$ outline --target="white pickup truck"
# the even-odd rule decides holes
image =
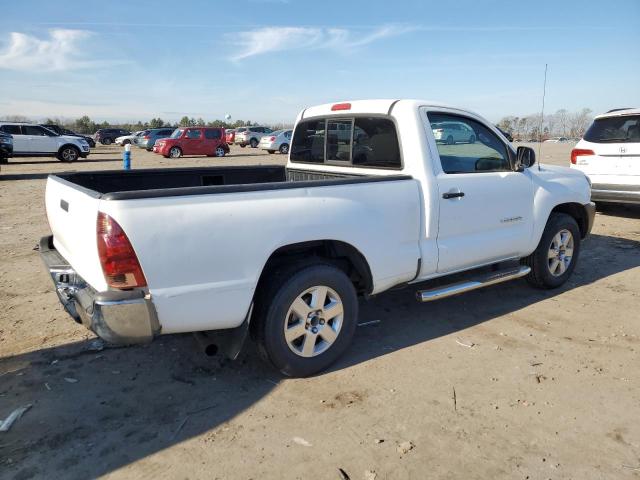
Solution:
[[[53,236],[42,238],[39,249],[54,281],[59,298],[70,315],[109,342],[129,344],[149,341],[159,334],[219,331],[219,335],[200,334],[235,356],[249,331],[264,355],[285,375],[306,376],[325,368],[348,348],[357,326],[358,296],[368,297],[398,286],[421,283],[416,298],[424,302],[523,276],[541,289],[562,286],[576,266],[582,241],[591,230],[596,207],[590,202],[590,186],[584,174],[564,167],[536,166],[533,150],[520,146],[516,152],[495,126],[471,112],[415,100],[372,100],[316,106],[303,110],[297,118],[287,166],[227,167],[67,173],[48,177],[45,206]],[[458,122],[475,133],[464,142],[435,141],[433,129],[444,122]],[[334,134],[347,129],[351,135]]]

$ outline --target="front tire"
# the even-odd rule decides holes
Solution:
[[[106,138],[101,141],[101,142],[103,145],[107,145],[107,146],[111,144],[112,143],[112,139],[110,138]]]
[[[182,155],[182,150],[178,147],[172,147],[169,152],[169,157],[172,158],[180,158]]]
[[[280,146],[279,150],[281,154],[288,154],[289,150],[289,145],[285,143],[284,143]]]
[[[128,140],[124,140],[122,143],[122,146],[124,146],[128,144],[131,144],[131,141],[127,139]]]
[[[250,144],[251,148],[257,148],[258,144],[259,143],[257,139],[253,138],[250,140]]]
[[[576,265],[579,256],[581,245],[581,234],[576,220],[569,215],[562,213],[551,213],[541,239],[535,251],[529,256],[522,259],[522,263],[530,267],[531,271],[526,278],[529,283],[535,287],[543,289],[551,289],[559,287],[565,283],[572,273]]]
[[[58,159],[63,162],[74,162],[79,158],[80,154],[79,149],[73,146],[68,145],[61,148],[58,154]]]
[[[453,136],[449,135],[446,141],[447,144],[449,145],[453,145],[454,143],[454,141]]]
[[[269,154],[274,154],[275,152],[275,150],[267,150]]]
[[[225,149],[221,146],[218,146],[215,150],[214,154],[216,158],[217,157],[224,157],[226,152],[225,153]]]
[[[355,288],[346,274],[335,266],[323,263],[296,267],[276,273],[263,283],[264,289],[256,298],[256,315],[254,319],[254,331],[261,352],[282,374],[293,377],[305,377],[325,369],[341,356],[351,343],[357,325],[358,303]]]

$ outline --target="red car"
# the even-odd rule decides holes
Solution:
[[[232,145],[233,144],[235,140],[235,136],[236,130],[234,129],[230,129],[226,130],[226,142],[228,145]]]
[[[185,155],[201,155],[222,157],[230,151],[226,141],[224,128],[204,127],[183,127],[175,130],[171,136],[157,141],[153,148],[154,152],[162,155],[166,158],[179,158]]]

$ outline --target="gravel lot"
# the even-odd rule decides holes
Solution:
[[[458,478],[585,479],[640,478],[640,321],[640,208],[607,206],[598,211],[592,236],[586,241],[575,275],[563,288],[553,291],[536,291],[520,280],[425,305],[414,301],[414,287],[392,292],[361,304],[360,322],[381,321],[358,329],[353,348],[329,371],[304,380],[285,379],[259,361],[251,344],[236,362],[204,356],[191,335],[165,336],[146,346],[94,351],[94,335],[69,319],[60,306],[34,246],[49,231],[43,204],[46,174],[69,170],[120,169],[121,149],[99,146],[88,159],[69,166],[54,159],[13,159],[0,171],[0,419],[21,405],[33,405],[8,433],[0,433],[0,478],[138,478],[341,479],[340,468],[352,479]],[[226,159],[205,158],[167,159],[134,149],[133,168],[284,163],[284,157],[236,147]],[[571,144],[543,145],[542,161],[566,166]]]

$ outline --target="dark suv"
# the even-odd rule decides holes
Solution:
[[[131,135],[131,132],[127,130],[116,128],[107,128],[105,129],[100,129],[95,133],[94,137],[96,142],[100,142],[104,145],[109,145],[113,143],[117,137],[128,135]]]
[[[88,142],[91,148],[95,148],[96,144],[93,138],[89,136],[76,133],[72,131],[54,124],[42,124],[40,125],[60,135],[73,136],[83,138]]]
[[[13,139],[12,135],[4,132],[0,130],[0,163],[7,163],[7,159],[11,157],[13,153]]]

